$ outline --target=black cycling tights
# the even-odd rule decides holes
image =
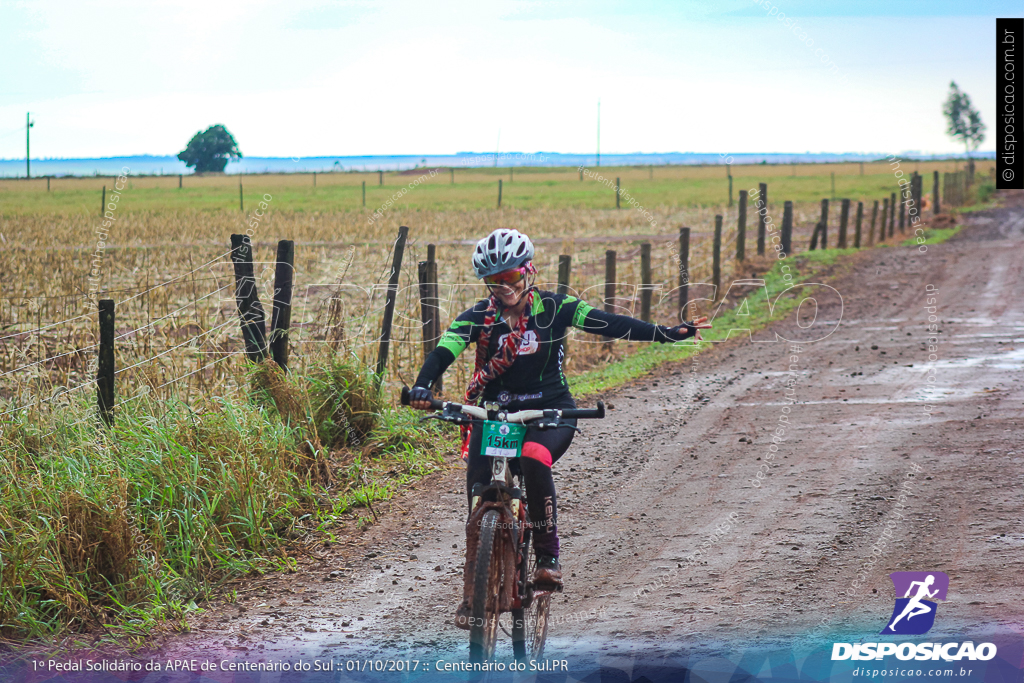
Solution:
[[[511,471],[516,474],[517,463],[524,476],[528,510],[533,526],[534,549],[536,554],[558,557],[559,545],[557,534],[557,502],[551,467],[568,449],[575,434],[574,430],[566,428],[543,430],[529,428],[524,439],[523,457],[510,461]],[[467,502],[472,503],[472,488],[475,483],[488,484],[491,480],[491,458],[480,455],[482,427],[479,423],[474,425],[471,435],[467,468]],[[577,420],[564,420],[574,426]],[[567,405],[558,407],[575,407]]]

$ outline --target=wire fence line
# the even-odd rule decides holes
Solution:
[[[156,284],[144,287],[104,289],[102,297],[131,292],[130,296],[117,300],[116,371],[119,385],[145,387],[147,395],[156,395],[185,381],[184,391],[207,392],[237,383],[224,362],[244,353],[231,256],[229,249]],[[292,302],[291,344],[295,370],[303,372],[325,355],[342,354],[372,366],[378,345],[394,245],[383,240],[365,253],[356,270],[370,282],[346,274],[356,258],[353,252],[343,271],[332,262],[317,264],[318,269],[293,266],[293,277],[298,295]],[[644,288],[653,291],[652,320],[668,324],[679,318],[676,292],[679,281],[678,234],[562,240],[562,249],[545,249],[536,256],[541,286],[555,290],[560,250],[572,257],[569,291],[597,306],[604,306],[606,250],[616,251],[616,295],[610,303],[620,312],[638,316]],[[35,318],[39,325],[0,336],[0,403],[18,406],[0,412],[0,416],[54,402],[98,383],[90,374],[94,370],[98,336],[94,312],[43,323],[37,309]],[[423,359],[423,327],[416,262],[425,258],[426,242],[410,240],[401,272],[387,370],[392,382],[410,382]],[[462,311],[487,295],[486,289],[467,272],[473,239],[448,243],[436,250],[442,330]],[[712,280],[712,234],[694,231],[690,243],[689,278],[691,285]],[[736,271],[735,248],[738,231],[733,221],[721,234],[721,290]],[[275,286],[268,278],[273,261],[255,261],[264,268],[252,281],[263,301],[267,322],[274,306]],[[455,385],[463,385],[471,371],[472,354],[464,354],[452,369]],[[651,243],[650,284],[644,287],[640,270],[641,243]],[[163,311],[153,311],[153,302],[163,296]],[[583,362],[587,353],[575,350],[575,360]],[[747,232],[748,243],[756,231],[756,220]],[[199,283],[215,285],[200,292]],[[323,272],[339,273],[325,280]],[[65,326],[56,337],[50,332]]]

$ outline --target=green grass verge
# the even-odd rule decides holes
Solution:
[[[961,231],[964,225],[957,225],[950,228],[928,229],[924,229],[924,241],[919,243],[916,237],[908,239],[902,242],[900,246],[917,246],[922,243],[928,245],[941,243],[950,239]]]
[[[841,258],[862,251],[855,249],[829,249],[807,252],[790,257],[786,262],[790,267],[791,281],[783,280],[783,262],[778,262],[764,275],[765,287],[744,297],[736,306],[720,311],[712,320],[714,328],[701,333],[706,342],[696,344],[685,342],[673,345],[663,344],[647,344],[617,362],[570,377],[569,382],[575,398],[583,398],[613,389],[648,374],[665,363],[682,361],[710,347],[712,343],[724,340],[731,330],[749,330],[753,333],[785,318],[795,310],[802,299],[814,290],[801,289],[797,295],[774,299],[789,286],[809,282],[828,267],[839,262]],[[935,244],[948,240],[960,230],[959,226],[950,229],[929,231],[927,244]],[[766,304],[766,291],[773,301],[771,310]],[[916,240],[907,240],[904,245],[916,245]],[[748,313],[741,316],[740,311]]]
[[[735,307],[722,310],[712,319],[713,328],[702,332],[703,342],[695,344],[688,341],[675,344],[648,344],[621,360],[570,378],[570,383],[574,396],[582,398],[611,389],[643,376],[665,363],[684,360],[708,348],[715,342],[724,341],[731,330],[749,330],[753,332],[784,318],[799,305],[800,299],[793,297],[774,299],[790,285],[806,282],[824,266],[832,265],[840,256],[855,250],[819,250],[787,259],[792,277],[792,282],[783,280],[783,263],[777,263],[764,275],[765,287],[745,297]],[[766,305],[766,291],[774,300],[771,309]],[[806,296],[807,290],[802,290],[802,296]],[[749,314],[740,316],[740,310]]]
[[[367,372],[333,362],[309,378],[297,378],[235,398],[215,398],[200,408],[180,401],[131,403],[132,409],[120,409],[113,430],[99,428],[90,401],[82,400],[45,413],[22,411],[0,429],[0,636],[9,639],[53,638],[69,631],[86,631],[140,644],[153,627],[179,624],[219,582],[243,573],[296,568],[288,547],[309,537],[324,541],[361,525],[373,514],[372,505],[391,496],[409,482],[444,466],[441,450],[453,446],[453,437],[405,410],[387,407],[375,395]]]

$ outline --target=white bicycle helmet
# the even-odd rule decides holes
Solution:
[[[472,259],[476,277],[481,278],[518,267],[531,260],[534,255],[534,246],[528,237],[514,229],[507,229],[501,228],[494,231],[477,243]]]

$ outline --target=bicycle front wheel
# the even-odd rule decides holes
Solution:
[[[500,550],[498,549],[499,537],[496,532],[500,517],[499,511],[493,510],[484,514],[480,523],[480,531],[474,571],[474,585],[472,605],[472,616],[470,632],[470,662],[480,662],[493,657],[495,649],[500,605],[499,601],[502,573]]]
[[[538,660],[542,658],[548,630],[548,619],[551,601],[551,592],[535,594],[533,605],[533,624],[531,636],[531,659]]]
[[[539,591],[534,588],[530,588],[530,602],[529,609],[513,610],[513,629],[512,634],[514,655],[517,660],[522,661],[528,659],[538,660],[542,658],[548,632],[549,616],[552,595],[550,591]],[[523,571],[528,571],[535,563],[535,557],[531,547],[528,553],[526,562]]]

